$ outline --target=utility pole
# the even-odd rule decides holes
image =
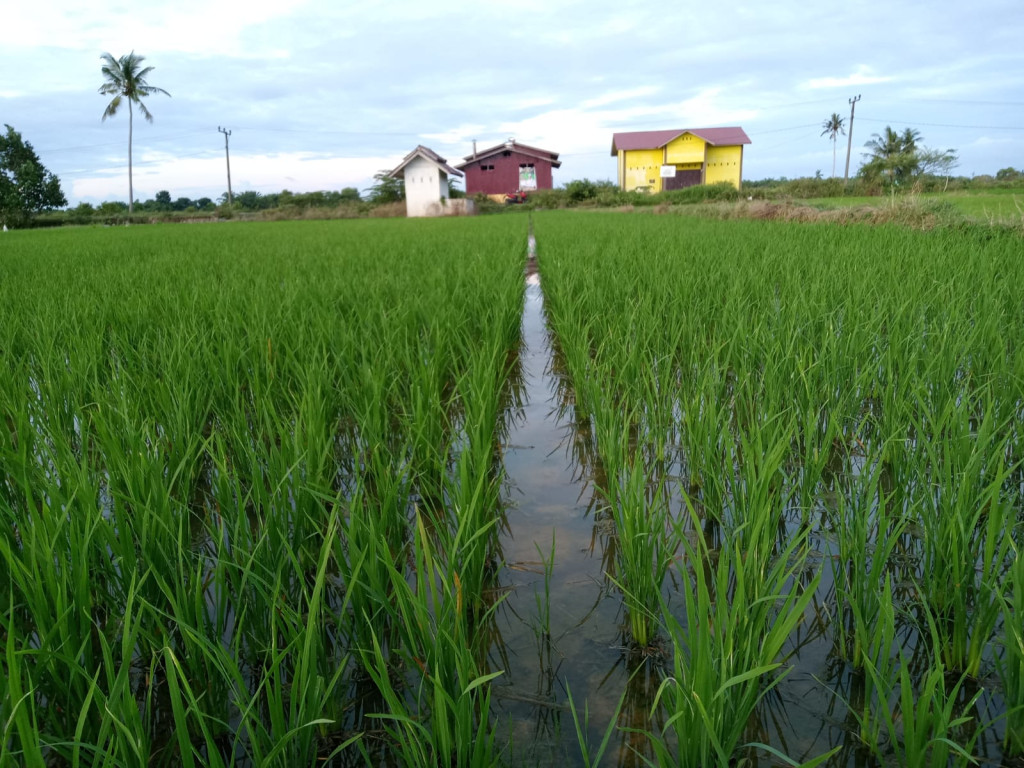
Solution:
[[[844,188],[848,183],[850,159],[852,144],[854,113],[856,103],[861,99],[861,94],[848,100],[851,107],[851,114],[848,129],[848,147],[844,177]]]
[[[233,205],[233,198],[231,184],[229,151],[228,138],[231,134],[231,131],[221,127],[218,127],[218,131],[224,134],[225,138],[225,148],[227,167],[228,199],[228,204]]]

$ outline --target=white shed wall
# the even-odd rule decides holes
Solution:
[[[447,176],[432,162],[422,157],[416,157],[404,168],[404,180],[407,210],[407,216],[414,217],[437,215],[438,202],[442,198],[448,198]]]

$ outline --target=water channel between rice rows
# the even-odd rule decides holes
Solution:
[[[547,327],[535,239],[530,236],[519,359],[521,382],[520,401],[509,410],[502,446],[505,518],[499,546],[505,563],[499,579],[503,600],[499,607],[488,666],[504,673],[492,682],[492,716],[498,720],[498,740],[508,740],[507,765],[583,765],[570,705],[570,694],[582,723],[585,706],[589,713],[590,745],[599,744],[621,701],[618,727],[601,765],[638,766],[651,756],[641,730],[652,727],[651,708],[666,670],[657,660],[630,653],[620,592],[608,575],[614,573],[616,537],[612,518],[602,503],[585,423],[577,424],[571,384],[559,361],[557,341]],[[806,761],[839,745],[845,748],[826,765],[875,765],[874,759],[858,738],[857,722],[843,700],[855,694],[856,683],[845,663],[835,658],[824,597],[834,591],[827,559],[834,555],[834,541],[811,536],[812,565],[823,572],[817,595],[789,643],[788,674],[761,702],[748,729],[749,741],[769,744],[796,761]],[[1001,735],[988,728],[974,749],[982,765],[1002,765]],[[765,751],[745,750],[748,765],[782,765]],[[671,571],[663,590],[671,606],[678,584]],[[978,708],[982,719],[994,704],[982,695]]]

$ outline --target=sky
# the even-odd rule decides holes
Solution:
[[[232,189],[261,192],[368,189],[375,173],[394,167],[420,143],[457,164],[464,156],[512,138],[560,154],[555,186],[577,179],[614,180],[613,132],[741,125],[752,140],[744,152],[743,177],[748,180],[833,174],[833,147],[821,125],[834,111],[850,121],[850,99],[859,95],[853,125],[851,176],[863,161],[864,143],[887,127],[917,129],[928,148],[957,151],[957,175],[994,174],[1003,167],[1024,168],[1024,8],[1020,0],[914,1],[762,0],[758,2],[539,0],[457,2],[453,0],[249,0],[154,0],[144,3],[41,0],[7,4],[0,20],[0,124],[9,124],[33,145],[45,167],[58,175],[70,204],[127,199],[128,114],[101,119],[109,98],[101,95],[101,54],[138,53],[153,68],[147,82],[171,93],[145,99],[154,121],[134,120],[134,197],[143,201],[166,189],[173,198],[219,197],[227,190],[224,127],[229,136]],[[843,176],[848,136],[838,137],[834,171]]]

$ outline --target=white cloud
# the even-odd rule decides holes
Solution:
[[[175,2],[160,1],[148,4],[145,9],[115,5],[100,12],[94,7],[67,0],[59,0],[44,13],[31,3],[14,3],[5,8],[3,23],[0,27],[0,46],[10,49],[41,48],[56,48],[96,52],[96,56],[107,50],[117,57],[134,49],[144,55],[160,52],[178,52],[200,55],[265,56],[267,52],[247,50],[241,41],[244,30],[294,13],[299,2],[280,3],[269,0],[254,0],[242,7],[234,0],[182,0]]]
[[[657,86],[640,86],[640,87],[624,90],[610,92],[594,98],[582,102],[581,106],[586,109],[603,106],[617,102],[626,100],[642,98],[646,96],[651,96],[659,92],[661,88]]]
[[[816,89],[835,88],[876,84],[893,81],[893,77],[873,74],[873,68],[866,65],[859,65],[855,72],[845,76],[837,77],[830,76],[811,79],[802,84],[801,88],[810,89]]]
[[[968,146],[992,147],[1019,145],[1019,138],[1007,136],[1002,136],[994,137],[983,135],[968,144]]]
[[[441,145],[465,145],[472,142],[475,139],[480,139],[483,134],[487,131],[487,127],[481,124],[472,123],[474,124],[462,124],[443,132],[423,134],[423,138],[429,141],[436,142]]]

